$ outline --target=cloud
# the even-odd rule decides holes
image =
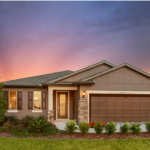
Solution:
[[[87,29],[95,28],[103,33],[117,32],[119,31],[126,30],[131,28],[135,28],[141,26],[150,25],[150,6],[150,2],[128,2],[124,3],[123,1],[123,5],[116,6],[116,8],[113,4],[113,2],[110,3],[112,3],[112,7],[114,6],[116,10],[112,10],[105,18],[101,18],[103,17],[97,15],[97,17],[93,20],[84,21],[83,24]],[[120,3],[122,3],[121,1]],[[104,13],[105,15],[105,12]]]
[[[150,29],[150,9],[149,11],[150,3],[146,2],[5,2],[0,2],[0,65],[0,69],[4,69],[2,73],[6,75],[6,70],[8,73],[7,79],[10,73],[14,79],[20,72],[25,76],[35,75],[41,71],[51,72],[59,70],[68,69],[75,70],[79,69],[81,65],[86,66],[105,59],[114,63],[128,62],[128,63],[141,65],[143,68],[149,64],[150,48]],[[28,65],[28,71],[24,70],[24,72],[19,71],[18,68],[26,68]],[[5,64],[5,69],[1,67],[2,62]]]

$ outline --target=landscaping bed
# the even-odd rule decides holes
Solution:
[[[145,124],[147,131],[148,132],[141,132],[141,127],[140,129],[141,124],[137,123],[130,123],[126,122],[120,126],[120,133],[116,132],[116,125],[114,122],[110,121],[109,123],[103,122],[96,122],[96,121],[92,123],[80,122],[78,126],[77,127],[76,120],[72,120],[66,123],[65,131],[60,130],[53,124],[45,120],[43,116],[39,116],[38,118],[34,118],[33,116],[26,116],[21,119],[18,119],[14,116],[5,117],[5,120],[1,123],[0,128],[0,137],[19,138],[26,138],[53,139],[93,139],[97,140],[108,139],[117,139],[138,138],[150,138],[150,121]],[[89,133],[89,128],[93,128],[95,131],[95,133]],[[77,128],[80,132],[76,132]],[[103,132],[105,131],[106,133]]]
[[[94,133],[89,133],[85,135],[83,135],[80,133],[72,133],[74,134],[62,133],[58,132],[56,135],[40,136],[42,135],[30,136],[30,135],[25,137],[19,136],[13,136],[13,134],[9,133],[0,133],[0,137],[18,138],[34,138],[49,139],[92,139],[96,140],[111,139],[120,139],[135,138],[150,138],[150,134],[145,132],[141,133],[137,135],[136,135],[129,133],[130,134],[125,134],[117,133],[110,135],[106,133],[102,133],[101,135],[97,135]]]

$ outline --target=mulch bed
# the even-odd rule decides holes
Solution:
[[[104,133],[100,135],[99,136],[94,133],[88,133],[88,134],[83,136],[81,133],[73,133],[72,135],[65,133],[59,133],[56,135],[45,136],[35,137],[31,136],[23,137],[18,137],[11,135],[13,134],[7,133],[0,133],[0,137],[4,137],[17,138],[36,138],[51,139],[93,139],[97,140],[108,139],[119,139],[134,138],[150,138],[150,134],[146,133],[147,132],[143,132],[138,135],[136,135],[129,133],[131,134],[126,134],[124,135],[120,133],[116,133],[113,135],[109,135],[105,133]]]

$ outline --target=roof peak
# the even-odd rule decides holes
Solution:
[[[80,81],[87,81],[102,75],[110,72],[118,69],[122,67],[127,67],[131,69],[144,75],[148,77],[150,77],[150,74],[149,74],[146,72],[131,65],[127,63],[123,63],[115,67],[108,70],[104,71],[100,73],[98,73],[89,77],[83,79]]]
[[[90,69],[100,65],[105,64],[112,67],[112,68],[116,66],[115,65],[105,60],[104,60],[102,61],[101,61],[92,65],[85,67],[74,72],[68,75],[58,78],[48,82],[46,83],[52,83],[63,79],[71,76],[79,73]]]

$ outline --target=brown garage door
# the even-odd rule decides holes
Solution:
[[[117,122],[126,122],[124,121],[133,122],[143,122],[150,121],[150,95],[144,95],[146,96],[140,95],[90,95],[90,121],[93,122],[93,121],[106,122],[112,121]]]

